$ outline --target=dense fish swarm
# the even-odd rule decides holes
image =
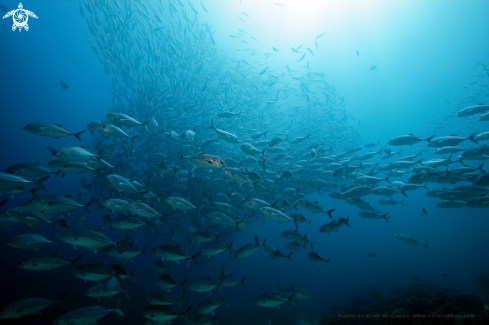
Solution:
[[[191,324],[210,324],[219,321],[214,311],[222,305],[229,307],[227,287],[240,287],[233,295],[246,288],[246,274],[233,275],[227,262],[232,259],[249,257],[262,250],[274,261],[292,263],[294,255],[304,254],[320,268],[337,267],[320,242],[310,242],[307,231],[313,221],[305,216],[320,214],[314,221],[322,224],[318,233],[330,235],[355,226],[356,217],[342,216],[335,206],[336,200],[343,200],[359,209],[357,216],[389,223],[399,217],[389,215],[388,206],[409,204],[409,191],[424,190],[427,196],[439,199],[438,208],[458,209],[464,207],[483,209],[489,208],[489,178],[483,163],[489,158],[489,147],[480,143],[489,140],[488,133],[473,133],[466,137],[457,135],[420,137],[410,134],[365,144],[351,123],[354,119],[346,110],[345,102],[323,73],[312,71],[307,60],[314,58],[314,51],[308,47],[291,48],[298,58],[282,67],[275,67],[266,59],[286,50],[270,46],[271,53],[259,54],[252,47],[240,49],[248,60],[232,58],[219,49],[213,37],[215,32],[192,3],[184,4],[179,0],[150,3],[84,0],[79,6],[93,39],[90,43],[108,75],[112,76],[112,107],[86,126],[94,139],[87,145],[50,149],[53,159],[46,168],[38,164],[18,163],[0,174],[0,192],[11,195],[29,191],[34,197],[0,217],[0,230],[22,224],[37,227],[63,228],[56,237],[63,243],[82,249],[81,255],[68,261],[55,256],[33,256],[18,265],[25,270],[52,270],[72,264],[74,276],[92,282],[85,295],[98,299],[118,295],[130,298],[131,285],[137,285],[136,276],[146,271],[130,264],[137,255],[156,257],[154,267],[159,273],[148,297],[148,307],[140,312],[152,324],[162,324],[181,317]],[[253,303],[260,307],[298,306],[313,295],[309,289],[293,285],[283,289],[279,284],[277,292],[258,292]],[[54,324],[92,324],[112,312],[124,317],[120,300],[115,308],[99,306],[70,306],[70,311],[60,315]],[[18,318],[36,313],[56,302],[62,306],[64,295],[56,300],[30,298],[13,302],[2,310],[0,318]],[[284,225],[280,231],[290,252],[280,252],[269,240],[255,236],[248,230],[265,218]],[[50,192],[42,183],[53,174],[62,180],[66,173],[83,174],[77,197]],[[74,133],[60,125],[34,121],[23,129],[36,135],[54,138],[71,137],[74,146],[85,130]],[[54,242],[41,235],[26,234],[12,238],[8,245],[21,249],[36,249]],[[127,262],[109,268],[101,264],[79,263],[86,251]],[[216,278],[198,272],[203,263],[220,256],[221,274]],[[107,229],[83,228],[85,216],[71,217],[75,209],[107,223]],[[487,116],[489,105],[476,105],[459,110],[458,117]],[[394,232],[393,238],[428,249],[428,239]],[[193,306],[185,304],[189,296],[221,290],[222,298],[212,296]],[[259,40],[240,29],[229,37],[248,44]],[[387,146],[412,146],[424,146],[421,151],[403,155]],[[200,277],[192,281],[177,279],[178,271],[187,267]],[[232,245],[237,234],[251,237],[248,244],[238,248]],[[311,193],[321,193],[328,205],[307,199]],[[429,191],[428,183],[447,184],[445,189]],[[427,160],[423,155],[431,152],[445,157]],[[374,196],[383,207],[380,212],[372,205]],[[173,299],[165,294],[169,291],[179,292],[179,299]],[[441,293],[436,299],[450,301],[450,297]],[[250,18],[246,13],[241,13],[240,20]],[[389,163],[376,162],[377,156]],[[403,176],[408,182],[394,181]],[[62,90],[70,87],[61,81]],[[423,207],[418,212],[429,215]],[[458,147],[463,142],[471,147]]]

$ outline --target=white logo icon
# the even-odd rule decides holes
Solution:
[[[13,20],[12,31],[14,31],[18,28],[20,33],[22,29],[23,27],[27,32],[29,29],[29,27],[27,23],[28,21],[28,16],[30,16],[37,19],[38,17],[33,12],[26,10],[23,9],[23,5],[19,2],[18,9],[10,11],[5,16],[4,14],[3,19],[13,16]]]

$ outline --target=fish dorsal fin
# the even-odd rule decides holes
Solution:
[[[81,146],[79,147],[81,148],[85,148],[85,145]]]
[[[296,287],[292,284],[289,286],[294,287]]]
[[[410,235],[413,237],[415,237],[415,235]]]
[[[57,257],[60,255],[58,254],[54,254],[50,255],[50,257]]]
[[[54,124],[59,127],[63,127],[63,125],[59,124]]]
[[[458,134],[452,134],[449,136],[458,136]]]
[[[177,245],[174,247],[180,248],[181,246],[182,245]]]
[[[42,161],[40,161],[37,162],[32,165],[38,166],[41,162]]]
[[[96,232],[100,232],[104,229],[102,228],[96,228],[98,229],[94,229],[92,230]]]
[[[68,198],[72,198],[74,196],[72,195],[64,195],[64,197]]]
[[[316,204],[318,204],[318,202],[316,201],[313,202]]]
[[[96,263],[96,265],[103,266],[104,262],[99,262],[101,263]]]

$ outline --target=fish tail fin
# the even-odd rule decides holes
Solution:
[[[463,162],[463,158],[461,158],[457,161],[459,162],[465,167],[467,167],[467,165]]]
[[[339,193],[335,191],[334,190],[335,202],[339,197],[340,193]]]
[[[123,317],[125,316],[120,309],[120,307],[122,303],[124,300],[125,299],[121,299],[116,308],[111,310],[112,311],[113,311],[119,315]]]
[[[277,293],[278,294],[279,294],[283,291],[282,290],[279,284],[278,285],[278,289],[279,289]]]
[[[44,181],[48,179],[50,175],[48,175],[35,181],[35,184],[41,189],[45,191],[47,191],[46,187],[42,184]]]
[[[293,306],[297,307],[297,306],[293,300],[295,293],[293,293],[288,299],[288,300]]]
[[[313,249],[313,245],[317,243],[316,242],[312,242],[311,244],[310,242],[311,250],[312,252]],[[304,249],[306,244],[306,242],[304,245]]]
[[[131,144],[134,151],[135,143],[134,145],[134,140],[140,136],[138,135],[136,135],[131,138]]]
[[[484,162],[482,162],[480,166],[476,168],[482,171],[483,173],[487,172],[483,169]]]
[[[384,180],[389,183],[392,184],[390,180],[389,181],[390,176],[387,176]]]
[[[145,260],[145,252],[149,244],[150,243],[146,244],[146,245],[142,251],[143,257]]]
[[[123,291],[127,298],[129,299],[128,291],[129,289],[132,285],[133,284],[129,284],[127,288],[124,290]]]
[[[179,309],[183,309],[182,305],[182,301],[186,294],[184,290],[182,294],[182,295],[176,302],[176,304],[181,308]]]
[[[423,244],[427,249],[429,249],[428,244],[428,242],[427,242]]]
[[[227,250],[231,253],[233,253],[234,252],[231,247],[233,243],[233,239],[227,247]]]
[[[89,210],[89,206],[95,202],[95,198],[93,196],[90,201],[85,205],[83,207],[87,214],[90,215],[91,215],[90,211]]]
[[[475,138],[479,133],[479,131],[478,131],[474,132],[474,133],[470,135],[468,139],[472,142],[476,144],[478,144],[477,140]]]
[[[402,191],[401,190],[401,194],[402,194],[406,197],[407,197],[406,192],[405,194],[406,190],[406,189]]]
[[[148,122],[149,124],[149,119],[143,123],[142,124],[149,133],[149,130],[147,126]]]
[[[435,134],[431,136],[426,139],[427,142],[430,143],[432,139],[437,135]]]
[[[226,294],[226,295],[221,303],[222,304],[228,307],[232,307],[227,303],[228,294]]]
[[[180,316],[186,320],[189,321],[187,315],[187,314],[190,310],[192,306],[190,306],[184,311],[181,312],[183,313],[179,313]]]
[[[291,258],[293,252],[292,252],[288,255],[287,256],[287,257],[292,263],[293,261]]]
[[[222,285],[223,280],[222,280],[218,282],[218,286],[222,294],[223,294]],[[230,256],[231,258],[231,254],[230,252]]]
[[[331,219],[333,219],[332,215],[332,211],[333,212],[337,209],[335,208],[336,209],[332,209],[328,211],[327,212],[327,213]]]
[[[36,197],[37,196],[36,192],[41,188],[37,188],[33,189],[29,190],[29,191],[33,197]]]
[[[69,290],[67,291],[54,302],[58,303],[61,306],[65,308],[66,308],[66,306],[64,302],[64,298],[65,298],[69,291]]]
[[[183,293],[184,296],[186,292],[184,288],[185,283],[188,281],[188,278],[184,280],[180,283],[178,285],[182,291]]]
[[[55,177],[56,176],[61,180],[63,180],[64,175],[63,174],[61,170],[59,170],[55,173]]]
[[[78,141],[82,141],[80,137],[81,134],[85,132],[85,130],[84,130],[82,131],[81,131],[77,133],[73,134],[73,135]]]
[[[211,118],[211,127],[210,125],[209,129],[215,129],[213,125],[213,121]]]
[[[244,275],[240,282],[246,287],[246,285],[244,281],[246,276],[247,275]]]
[[[147,190],[139,192],[139,195],[142,202],[144,199],[144,194],[148,193],[150,190]]]
[[[83,256],[84,255],[80,255],[80,256],[70,262],[71,265],[76,266],[76,262],[80,260]]]
[[[330,258],[326,260],[325,261],[325,262],[329,268],[329,262],[331,258]]]
[[[140,268],[137,268],[137,269],[133,271],[130,275],[131,280],[135,283],[137,284],[138,283],[136,277],[136,275]]]
[[[218,325],[220,325],[220,323],[218,321],[217,317],[217,313],[216,311],[213,321]]]
[[[399,203],[403,206],[405,205],[403,204],[405,200],[404,200]]]
[[[383,215],[383,218],[387,221],[385,222],[389,223],[388,220],[389,219],[392,217],[388,217],[386,216],[390,213],[388,211],[387,213]]]
[[[309,221],[308,219],[308,222],[311,226],[312,224],[311,223],[313,219],[312,217]]]
[[[197,261],[196,262],[196,258],[202,253],[200,252],[199,252],[195,254],[190,257],[191,261],[195,263],[197,266],[199,265]]]

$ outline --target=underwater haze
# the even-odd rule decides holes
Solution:
[[[396,322],[400,319],[420,325],[464,319],[467,324],[489,324],[489,164],[489,2],[481,0],[464,1],[216,0],[134,0],[26,1],[0,0],[0,50],[0,188],[0,324],[225,324],[310,325]]]

